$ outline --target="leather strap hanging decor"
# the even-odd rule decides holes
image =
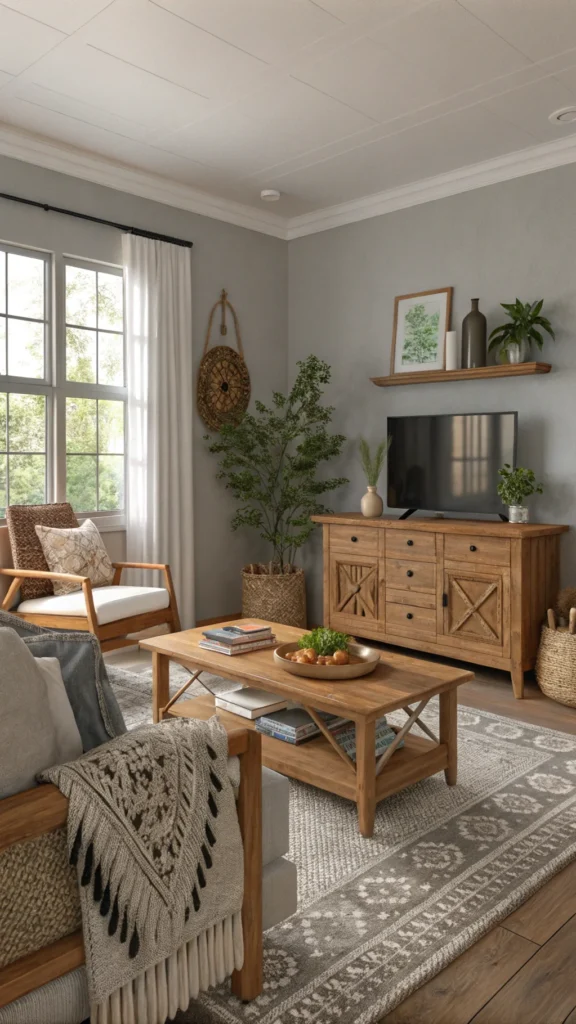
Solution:
[[[212,430],[219,431],[225,422],[237,422],[248,407],[251,390],[249,373],[245,362],[237,314],[229,300],[224,288],[219,299],[210,311],[203,355],[198,372],[197,392],[198,412],[205,424]],[[220,335],[226,336],[228,329],[226,322],[226,310],[230,311],[234,326],[238,351],[226,345],[219,345],[209,349],[211,331],[217,308],[221,309],[220,326]]]

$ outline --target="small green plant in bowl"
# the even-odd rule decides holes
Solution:
[[[543,494],[543,485],[537,482],[534,471],[521,467],[512,468],[510,464],[506,464],[498,471],[500,478],[497,491],[504,504],[509,506],[509,522],[528,523],[528,509],[523,502],[534,493]]]
[[[333,630],[327,627],[318,627],[300,638],[297,645],[301,649],[313,649],[317,656],[322,656],[326,657],[331,656],[338,650],[347,650],[349,644],[354,638],[344,633]]]
[[[501,360],[511,363],[524,362],[533,342],[542,351],[544,339],[542,332],[546,332],[551,338],[555,339],[554,331],[548,318],[541,315],[543,300],[539,300],[533,303],[523,303],[517,298],[514,304],[501,303],[511,321],[497,327],[491,332],[489,350],[498,349]]]

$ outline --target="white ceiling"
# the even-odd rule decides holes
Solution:
[[[260,188],[279,188],[283,198],[269,210],[286,221],[527,149],[575,134],[576,125],[552,125],[546,117],[552,110],[576,102],[576,0],[0,0],[0,122],[206,193],[220,201],[242,204],[263,213]]]

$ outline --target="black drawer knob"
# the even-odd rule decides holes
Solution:
[[[359,540],[358,539],[356,536],[351,536],[351,541],[355,543]]]
[[[472,544],[471,546],[470,544],[470,551],[473,552],[477,551],[477,549],[476,545]]]
[[[414,543],[412,539],[408,539],[407,541],[407,545],[409,546],[413,546],[413,542]]]
[[[412,577],[414,573],[413,572],[410,568],[406,573],[407,577]]]
[[[406,618],[410,620],[413,618],[413,613],[409,612],[406,614]]]

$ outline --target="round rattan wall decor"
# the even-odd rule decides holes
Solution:
[[[198,373],[197,392],[198,412],[205,424],[212,430],[219,431],[225,422],[236,422],[246,410],[249,403],[251,388],[249,373],[244,358],[238,318],[234,309],[227,296],[227,292],[223,289],[219,299],[212,308],[209,317],[203,355]],[[227,334],[226,311],[230,311],[236,335],[237,350],[222,344],[209,349],[211,332],[215,315],[219,307],[221,311],[220,333],[223,337]]]

